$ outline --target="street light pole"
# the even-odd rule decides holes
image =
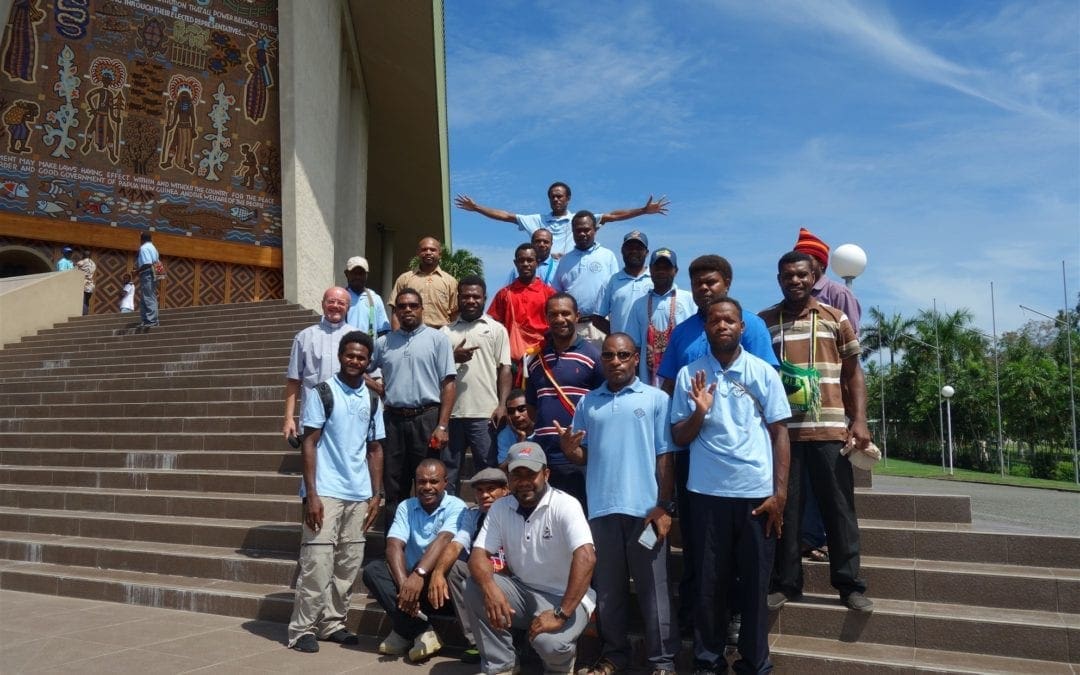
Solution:
[[[997,417],[998,445],[999,463],[1001,476],[1005,477],[1005,470],[1001,403],[1000,382],[1000,347],[997,340],[996,325],[996,313],[994,297],[994,287],[993,282],[990,282],[992,313],[992,326],[994,346],[996,399]]]
[[[945,398],[948,422],[948,450],[949,462],[948,471],[950,476],[954,475],[953,462],[954,453],[953,450],[953,439],[951,417],[951,398],[955,392],[953,386],[945,385],[940,389],[940,394]]]

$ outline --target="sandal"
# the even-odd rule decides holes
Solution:
[[[802,557],[811,561],[824,563],[825,562],[829,562],[829,557],[827,547],[822,547],[820,548],[811,548],[805,549],[802,553]]]
[[[601,658],[587,668],[579,669],[576,675],[613,675],[619,671],[618,667],[607,658]]]

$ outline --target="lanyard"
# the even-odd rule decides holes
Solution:
[[[809,368],[814,369],[815,367],[816,337],[817,309],[811,309],[810,359]],[[779,318],[781,337],[781,352],[780,357],[782,361],[786,360],[786,343],[782,308],[779,313]],[[793,322],[793,328],[797,319],[797,318]]]

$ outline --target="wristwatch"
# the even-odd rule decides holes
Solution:
[[[419,565],[414,568],[414,572],[415,572],[422,578],[426,578],[429,572],[425,569]]]
[[[562,621],[565,621],[569,619],[569,616],[565,613],[560,605],[554,608],[553,613],[554,617]]]
[[[675,515],[677,508],[677,502],[673,500],[667,501],[660,501],[656,504],[670,515]]]
[[[444,425],[438,425],[437,428],[438,429],[445,432],[448,431],[447,427]]]

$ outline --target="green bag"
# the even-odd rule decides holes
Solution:
[[[804,412],[812,421],[816,421],[820,418],[821,404],[820,373],[816,368],[803,368],[783,359],[780,368],[780,376],[792,411]]]

